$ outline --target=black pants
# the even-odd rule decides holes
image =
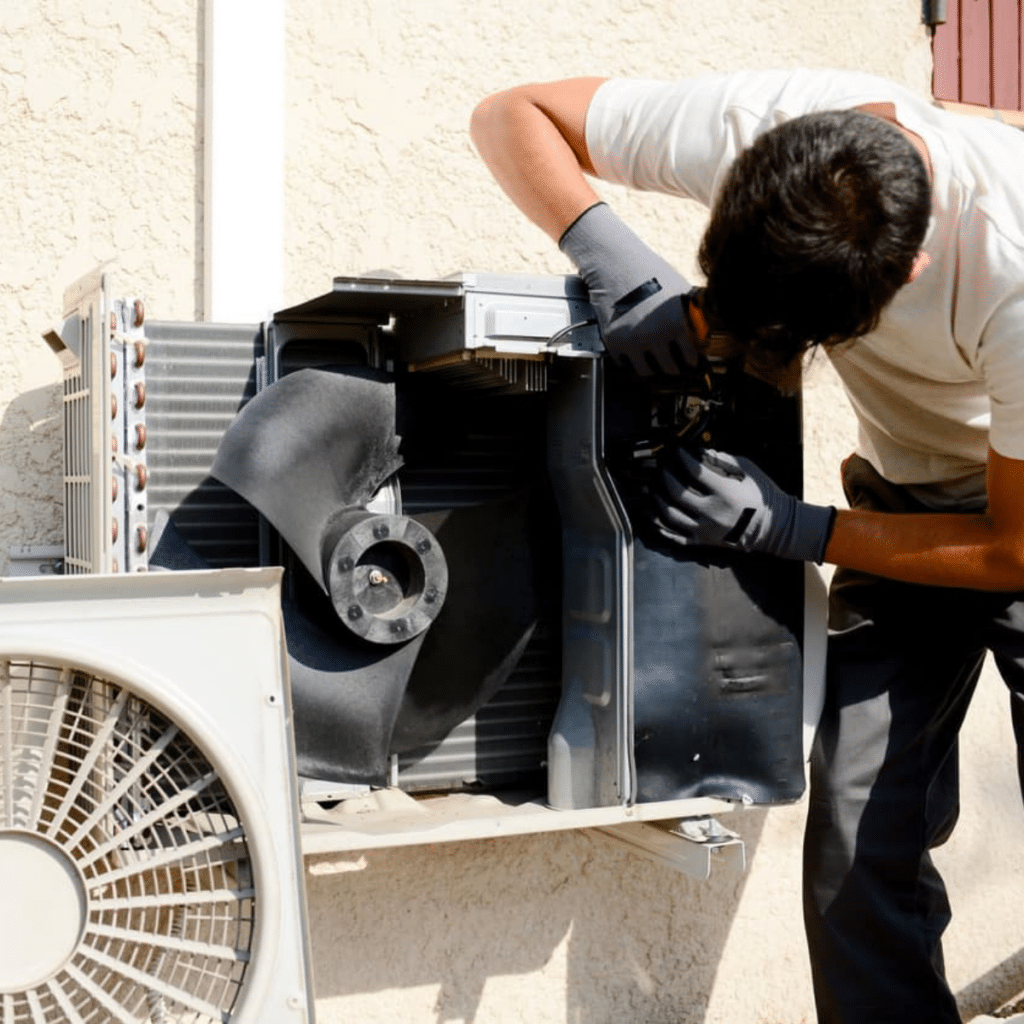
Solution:
[[[1021,781],[1024,785],[1024,596],[909,585],[839,569],[830,594],[830,635],[826,699],[811,762],[811,792],[804,853],[804,909],[820,1024],[958,1024],[960,1017],[943,972],[941,936],[951,917],[945,889],[928,852],[949,837],[958,815],[958,734],[988,649],[1009,689]],[[881,479],[865,461],[853,456],[844,466],[844,483],[851,505],[913,514],[926,511],[904,491]]]

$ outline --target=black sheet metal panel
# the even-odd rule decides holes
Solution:
[[[800,563],[732,554],[680,557],[649,547],[638,537],[634,550],[634,733],[638,803],[709,796],[763,805],[795,801],[803,792],[801,627],[803,615],[793,616],[802,607],[803,567]]]
[[[644,530],[644,497],[637,485],[644,475],[620,466],[612,470],[634,521],[633,568],[633,733],[638,803],[707,796],[764,805],[798,800],[804,789],[802,718],[803,700],[802,644],[804,568],[801,563],[716,549],[679,549]],[[786,397],[734,367],[720,367],[705,417],[689,444],[717,447],[750,457],[791,493],[801,493],[800,397]],[[610,381],[608,428],[614,453],[629,449],[628,439],[650,419],[651,398],[629,382]],[[666,450],[651,460],[654,473]]]

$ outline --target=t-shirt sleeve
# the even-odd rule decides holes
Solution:
[[[892,84],[862,73],[795,69],[707,75],[670,82],[635,79],[612,79],[602,84],[591,100],[586,122],[586,140],[591,159],[600,178],[637,189],[662,192],[692,198],[710,207],[737,155],[759,135],[793,117],[817,110],[840,109],[892,97]]]
[[[588,151],[601,179],[635,188],[685,196],[709,205],[736,156],[756,136],[757,114],[732,104],[726,75],[670,82],[618,79],[604,83],[592,99],[586,122]]]

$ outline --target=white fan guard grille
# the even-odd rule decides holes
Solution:
[[[0,994],[0,1019],[6,1024],[130,1022],[231,1022],[253,948],[256,900],[246,828],[217,770],[179,726],[125,687],[57,663],[0,659],[0,870],[18,868],[22,877],[3,877],[0,902]],[[18,894],[14,912],[2,909],[12,891]],[[43,912],[33,902],[33,885]]]

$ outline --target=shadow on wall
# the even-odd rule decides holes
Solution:
[[[475,1021],[567,1021],[573,1024],[638,1021],[648,1024],[702,1024],[721,957],[746,881],[720,865],[704,883],[621,849],[595,832],[578,831],[371,853],[364,869],[329,875],[330,863],[313,864],[308,884],[316,997],[324,1004],[324,1020],[366,1021],[393,1020],[470,1024]],[[767,811],[751,810],[729,825],[742,831],[749,859],[754,854]]]
[[[0,523],[11,526],[5,533],[16,544],[58,544],[62,537],[62,387],[59,382],[17,395],[6,408],[0,426],[0,450],[6,454],[0,469]],[[8,551],[0,552],[0,566],[6,572]]]

